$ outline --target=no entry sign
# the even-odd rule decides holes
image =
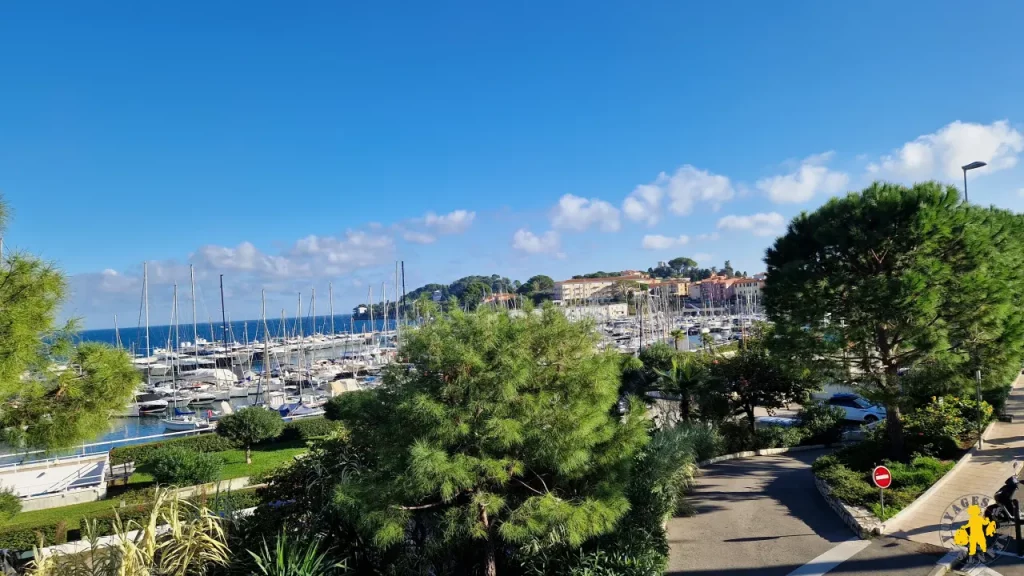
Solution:
[[[876,486],[882,489],[888,488],[891,484],[892,480],[889,469],[884,466],[878,466],[873,469],[872,476],[873,481]]]

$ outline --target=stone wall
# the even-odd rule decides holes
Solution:
[[[858,506],[849,506],[833,496],[831,489],[825,481],[815,477],[815,484],[819,492],[834,511],[860,538],[865,539],[881,534],[884,524],[868,510]]]

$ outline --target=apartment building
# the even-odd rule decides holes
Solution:
[[[583,278],[566,280],[555,283],[554,291],[556,300],[564,302],[594,300],[603,302],[609,300],[615,296],[617,285],[622,282],[639,282],[645,284],[651,284],[644,273],[633,271],[626,271],[621,276],[601,278]]]

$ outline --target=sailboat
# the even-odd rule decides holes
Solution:
[[[177,406],[177,394],[175,394],[175,406],[171,417],[161,419],[161,423],[167,430],[176,431],[201,430],[211,429],[216,425],[207,419],[199,417],[194,411]],[[192,287],[194,341],[198,342],[195,318],[195,293],[194,270],[190,265],[190,275]],[[175,330],[177,330],[177,287],[175,283],[173,298],[173,313]],[[175,380],[174,387],[177,392],[177,384]],[[172,369],[172,378],[174,373]]]

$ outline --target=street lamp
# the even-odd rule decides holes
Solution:
[[[978,366],[975,373],[976,383],[976,391],[978,411],[978,448],[980,451],[983,447],[982,432],[982,422],[983,418],[981,412],[982,403],[981,386],[981,373],[980,366]],[[982,161],[975,161],[961,167],[964,174],[964,202],[968,203],[967,180],[967,172],[988,165]]]
[[[961,167],[964,174],[964,201],[968,203],[967,184],[967,171],[972,170],[986,166],[988,164],[985,162],[979,161],[975,161]]]

